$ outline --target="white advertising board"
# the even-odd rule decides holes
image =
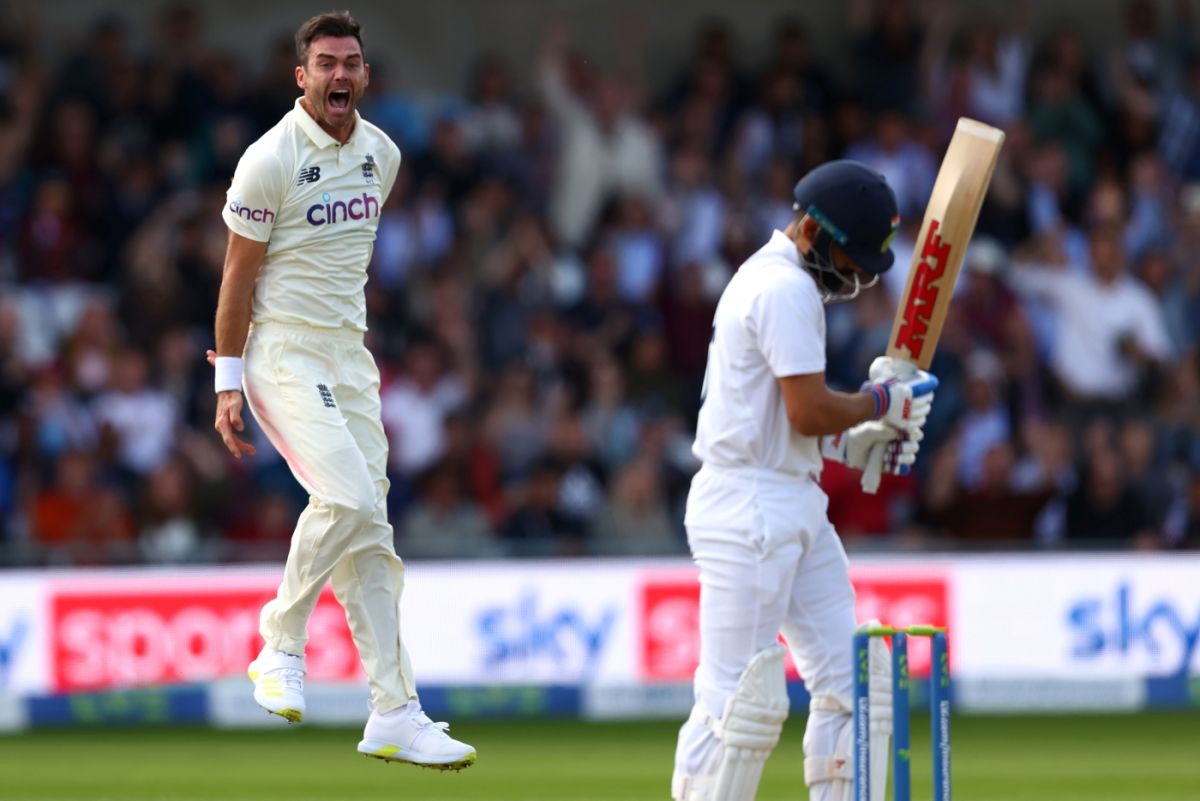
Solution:
[[[434,563],[409,565],[403,604],[402,632],[418,677],[445,684],[506,682],[579,684],[594,681],[628,681],[636,677],[633,647],[638,622],[634,619],[637,563],[606,561],[598,562],[568,562]]]
[[[44,579],[37,573],[0,572],[0,696],[17,695],[44,692],[49,688],[49,662],[48,635],[50,624],[47,615],[47,597]]]
[[[1200,556],[1189,554],[1140,555],[1118,554],[1081,557],[995,558],[956,561],[951,605],[955,672],[974,677],[1098,679],[1144,676],[1200,675]]]
[[[952,669],[962,688],[987,694],[995,681],[1090,681],[1088,695],[1127,685],[1130,678],[1200,675],[1200,554],[1122,555],[1105,556],[867,556],[851,558],[861,620],[874,616],[895,623],[929,622],[950,625]],[[628,686],[689,682],[698,652],[696,570],[685,560],[581,560],[558,562],[418,562],[409,565],[403,607],[402,630],[420,683],[431,685],[552,684]],[[280,570],[276,567],[0,572],[0,693],[28,694],[240,679],[257,649],[257,612],[274,591]],[[313,614],[307,655],[311,681],[363,683],[363,674],[341,609],[327,588]],[[914,641],[910,661],[918,677],[927,665],[927,651]]]

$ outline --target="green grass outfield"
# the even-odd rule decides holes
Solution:
[[[463,722],[452,733],[475,744],[481,756],[476,766],[460,773],[442,773],[365,759],[354,751],[359,731],[296,727],[265,731],[222,732],[204,729],[102,729],[46,730],[0,737],[0,798],[4,801],[169,801],[204,798],[213,801],[336,801],[462,801],[616,801],[667,799],[676,724],[659,723],[520,722]],[[954,794],[964,801],[1136,801],[1200,801],[1200,712],[1180,712],[1117,716],[1020,717],[956,716],[952,728]],[[766,769],[759,801],[800,801],[805,798],[800,750],[803,720],[793,718]],[[914,720],[914,799],[929,799],[928,720]]]

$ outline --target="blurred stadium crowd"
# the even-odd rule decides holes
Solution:
[[[943,4],[927,19],[910,3],[855,0],[848,7],[845,75],[816,60],[802,20],[779,21],[767,52],[751,54],[718,19],[699,25],[690,57],[664,85],[645,85],[638,26],[624,26],[617,63],[596,65],[553,23],[530,70],[481,53],[455,96],[417,94],[387,70],[387,46],[365,34],[373,80],[362,113],[397,139],[406,160],[381,219],[368,290],[372,346],[381,365],[383,415],[391,442],[392,514],[401,556],[683,553],[682,505],[694,464],[689,451],[715,301],[733,269],[791,216],[791,187],[807,168],[835,157],[858,158],[884,173],[899,196],[904,222],[890,279],[852,304],[828,307],[829,382],[855,389],[884,345],[940,154],[960,114],[1004,127],[1009,137],[934,367],[942,382],[917,475],[887,480],[879,496],[859,496],[856,475],[826,469],[831,518],[853,542],[888,546],[1181,548],[1200,544],[1200,57],[1190,5],[1127,4],[1122,38],[1092,52],[1073,26],[973,19]],[[289,108],[296,94],[290,31],[283,31],[257,80],[233,55],[209,47],[201,7],[173,6],[158,18],[154,46],[136,53],[121,17],[103,17],[65,58],[48,60],[14,27],[0,28],[0,551],[2,562],[63,564],[278,559],[305,497],[258,431],[259,456],[234,463],[214,435],[209,345],[226,235],[218,210],[241,151]]]

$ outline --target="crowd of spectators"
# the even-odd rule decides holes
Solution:
[[[1176,2],[1168,15],[1146,0],[1126,4],[1120,38],[1092,51],[1071,22],[962,16],[953,5],[849,1],[840,72],[817,60],[801,19],[780,20],[764,53],[751,55],[720,19],[700,23],[688,61],[663,85],[648,85],[638,57],[647,44],[630,25],[615,64],[597,65],[563,25],[549,24],[530,69],[481,53],[460,95],[428,95],[387,72],[387,47],[366,37],[373,78],[362,113],[397,139],[405,158],[382,215],[368,283],[369,342],[381,366],[383,418],[391,444],[391,509],[400,555],[437,557],[683,553],[682,507],[695,465],[690,449],[714,304],[733,270],[791,217],[791,186],[810,167],[836,157],[858,158],[884,173],[897,192],[904,218],[889,279],[853,303],[827,307],[830,384],[855,389],[883,347],[940,156],[961,114],[1005,128],[1008,138],[933,368],[942,380],[917,472],[861,497],[856,475],[829,465],[823,477],[833,521],[852,542],[895,546],[1176,548],[1200,545],[1200,55],[1190,3]],[[79,45],[54,61],[0,19],[0,563],[81,564],[279,559],[306,498],[251,420],[258,456],[235,463],[212,431],[211,371],[206,362],[226,235],[218,210],[242,150],[289,109],[296,94],[290,36],[282,34],[257,82],[235,55],[210,47],[199,5],[163,11],[150,49],[135,53],[127,23],[116,15],[97,20]]]

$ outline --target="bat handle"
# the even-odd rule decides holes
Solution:
[[[878,442],[870,448],[867,459],[867,463],[862,472],[860,483],[863,492],[874,495],[878,490],[880,485],[884,460],[888,443],[884,442]]]

